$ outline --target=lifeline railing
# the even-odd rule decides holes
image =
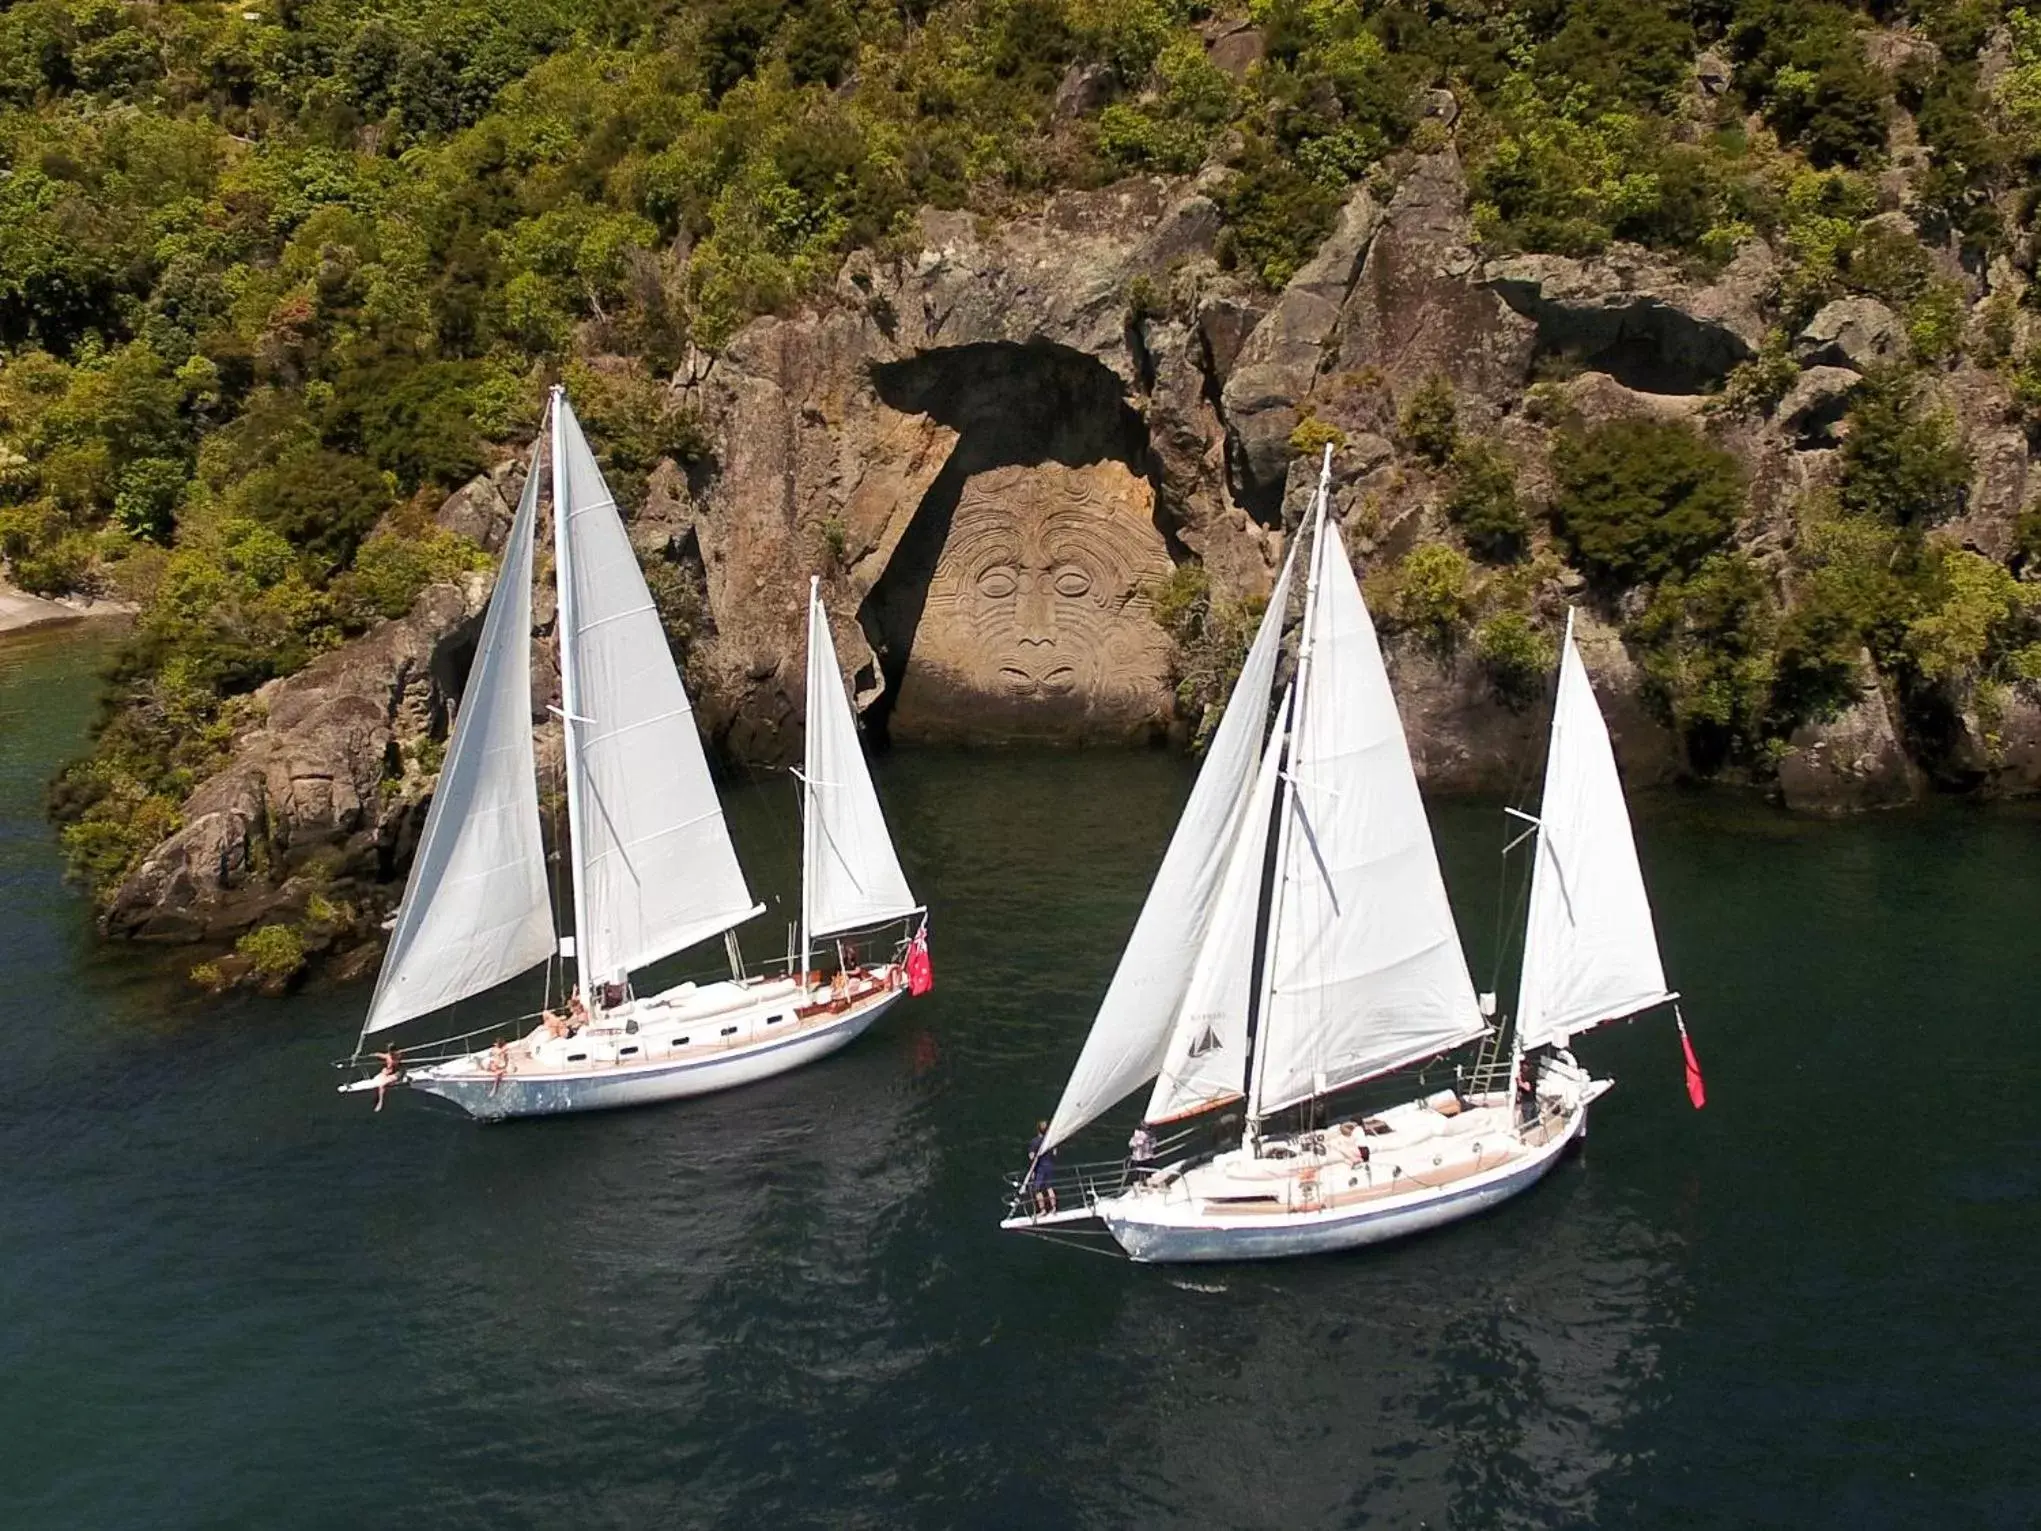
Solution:
[[[1009,1217],[1024,1217],[1034,1212],[1033,1198],[1039,1188],[1054,1191],[1057,1210],[1065,1212],[1118,1194],[1132,1185],[1138,1175],[1147,1175],[1170,1166],[1170,1157],[1200,1133],[1201,1129],[1192,1126],[1156,1141],[1154,1157],[1138,1165],[1129,1157],[1057,1165],[1042,1186],[1031,1184],[1029,1170],[1003,1177],[1009,1193]]]

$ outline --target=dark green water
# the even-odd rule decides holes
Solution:
[[[638,1113],[484,1130],[398,1103],[380,1117],[333,1095],[328,1060],[350,1049],[365,989],[223,1005],[191,1000],[149,963],[94,949],[38,811],[43,780],[87,728],[93,642],[67,634],[0,645],[0,1078],[0,1526],[1177,1526],[2031,1526],[2041,1521],[2041,1045],[2034,1032],[2041,817],[1942,810],[1839,827],[1802,825],[1728,799],[1665,798],[1642,807],[1642,851],[1713,1098],[1691,1112],[1669,1023],[1611,1028],[1580,1050],[1617,1079],[1584,1154],[1496,1216],[1355,1258],[1174,1275],[997,1234],[998,1179],[1059,1089],[1188,783],[1183,764],[1160,756],[1005,754],[896,756],[879,776],[911,876],[933,905],[938,987],[835,1060],[738,1094]],[[1455,806],[1437,816],[1471,943],[1484,954],[1494,926],[1496,814]],[[733,812],[760,890],[794,886],[785,786],[740,789]]]

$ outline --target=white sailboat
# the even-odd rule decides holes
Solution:
[[[1470,979],[1378,643],[1337,528],[1328,522],[1329,449],[1316,498],[1296,679],[1264,739],[1291,572],[1286,565],[1150,895],[1068,1085],[1002,1227],[1030,1231],[1097,1222],[1137,1261],[1176,1262],[1272,1258],[1359,1247],[1469,1216],[1530,1187],[1585,1130],[1587,1107],[1612,1085],[1588,1075],[1565,1049],[1572,1034],[1670,1001],[1610,741],[1567,623],[1540,819],[1518,1015],[1508,1047]],[[1241,1102],[1245,1123],[1238,1145],[1152,1164],[1089,1166],[1055,1175],[1042,1167],[1063,1142],[1152,1077],[1141,1133]],[[1483,1047],[1448,1087],[1323,1126],[1333,1093],[1421,1065],[1479,1040]]]
[[[845,1046],[928,974],[925,930],[886,944],[887,960],[867,966],[850,940],[838,940],[833,973],[811,967],[814,942],[897,926],[902,937],[925,912],[906,884],[870,779],[818,589],[810,583],[800,960],[778,975],[745,976],[735,930],[765,909],[751,897],[726,826],[689,701],[619,513],[562,389],[553,390],[550,435],[565,773],[573,934],[557,934],[548,890],[531,725],[531,594],[540,480],[536,447],[443,767],[353,1062],[379,1057],[381,1073],[343,1085],[343,1092],[412,1086],[489,1120],[640,1104],[721,1090],[783,1072]],[[450,1007],[554,958],[574,963],[579,989],[557,1012],[509,1017],[438,1046],[366,1053],[371,1037]],[[638,995],[631,976],[649,964],[722,936],[732,976]]]

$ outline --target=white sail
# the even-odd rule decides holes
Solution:
[[[819,580],[812,580],[809,604],[805,760],[804,880],[806,929],[811,936],[826,936],[902,917],[920,908],[904,877],[868,770],[819,591]]]
[[[536,453],[506,544],[477,649],[365,1025],[364,1035],[394,1026],[495,986],[549,957],[555,944],[538,810],[532,738],[531,649],[531,582],[539,478]]]
[[[1157,1074],[1205,933],[1222,874],[1245,812],[1262,746],[1294,562],[1294,551],[1282,572],[1165,856],[1049,1127],[1047,1142],[1052,1148]]]
[[[1485,1027],[1458,937],[1399,717],[1374,631],[1336,527],[1327,523],[1321,506],[1302,647],[1286,802],[1283,808],[1251,1111],[1255,1117],[1440,1052],[1483,1033]]]
[[[1262,763],[1231,850],[1214,909],[1143,1120],[1154,1124],[1170,1121],[1240,1099],[1245,1092],[1249,1014],[1255,970],[1256,938],[1289,704],[1286,696],[1264,750]]]
[[[622,520],[565,396],[555,393],[555,503],[564,709],[569,715],[570,809],[573,817],[577,961],[585,984],[620,980],[631,970],[731,929],[763,908],[753,902],[730,839],[689,702]]]
[[[1569,614],[1550,740],[1529,907],[1518,1016],[1520,1044],[1525,1050],[1670,999],[1625,801],[1607,729],[1574,641]]]

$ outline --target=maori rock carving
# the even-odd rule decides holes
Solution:
[[[1172,560],[1152,520],[1152,488],[1120,462],[1110,459],[1085,465],[1006,465],[973,475],[963,485],[928,590],[891,724],[895,737],[959,740],[1050,734],[1094,738],[1133,736],[1167,719],[1169,646],[1148,610],[1145,589],[1171,572]]]

